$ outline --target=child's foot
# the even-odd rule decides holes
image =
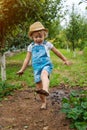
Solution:
[[[42,110],[46,110],[47,108],[47,104],[45,103],[43,103],[40,109]]]
[[[41,89],[35,90],[36,93],[41,94],[47,96],[49,96],[49,92],[46,92],[48,91]]]

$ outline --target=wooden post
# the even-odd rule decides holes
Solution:
[[[1,71],[1,75],[2,81],[6,80],[6,67],[5,58],[5,54],[3,50],[5,49],[5,45],[4,38],[5,34],[4,36],[5,32],[5,24],[3,20],[1,21],[0,22],[0,57]]]
[[[6,64],[5,59],[5,54],[4,52],[1,56],[0,54],[0,58],[1,70],[1,75],[2,81],[5,81],[6,79],[6,66],[5,62]]]

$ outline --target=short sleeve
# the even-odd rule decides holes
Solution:
[[[27,50],[28,52],[32,52],[32,44],[30,44],[29,46],[28,44]]]
[[[53,44],[51,42],[47,42],[46,44],[49,50],[51,50],[53,48]]]

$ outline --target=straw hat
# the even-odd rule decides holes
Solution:
[[[32,24],[29,29],[29,33],[28,33],[30,38],[32,39],[32,33],[36,31],[44,30],[46,33],[46,38],[48,34],[48,29],[46,29],[40,22],[36,22]]]

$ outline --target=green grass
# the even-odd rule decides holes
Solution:
[[[71,86],[69,87],[75,86],[79,86],[84,87],[82,86],[87,86],[87,60],[85,56],[84,55],[80,55],[77,51],[76,56],[77,57],[74,57],[73,52],[68,52],[65,50],[60,50],[72,63],[72,65],[68,66],[64,65],[62,61],[57,57],[53,54],[52,55],[52,60],[54,64],[54,68],[51,78],[52,79],[51,82],[52,86],[56,86],[56,85],[61,83],[64,84]]]
[[[68,52],[65,50],[60,50],[73,64],[69,66],[64,65],[63,63],[55,54],[51,53],[51,58],[54,65],[54,68],[52,73],[50,77],[50,87],[57,86],[61,84],[61,83],[67,85],[71,87],[74,86],[79,86],[84,87],[82,86],[87,86],[87,59],[84,55],[80,55],[77,51],[76,56],[76,57],[73,56],[73,52]],[[21,77],[18,77],[16,74],[16,73],[21,67],[23,62],[26,55],[26,52],[22,52],[20,53],[19,53],[11,57],[7,57],[6,61],[6,63],[7,61],[6,66],[7,82],[13,84],[18,84],[18,85],[22,83],[22,82],[26,82],[27,83],[29,87],[34,87],[35,85],[34,80],[32,67],[30,66],[28,67],[24,73],[25,74]]]

